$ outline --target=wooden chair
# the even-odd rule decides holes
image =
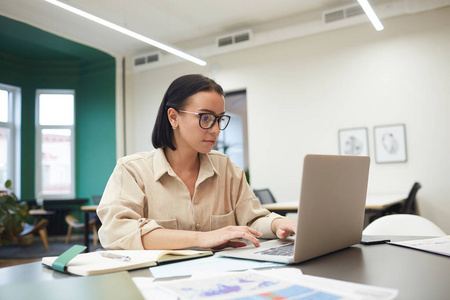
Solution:
[[[49,249],[46,229],[48,224],[48,220],[47,219],[43,219],[34,225],[26,224],[24,224],[24,229],[19,235],[19,237],[22,237],[28,234],[33,234],[37,232],[38,232],[40,236],[46,250],[48,251]]]
[[[66,236],[65,243],[68,244],[70,240],[71,235],[74,227],[75,228],[80,229],[84,229],[84,223],[81,222],[72,216],[68,214],[65,218],[65,220],[69,227],[68,226],[68,231]],[[94,236],[93,245],[97,247],[98,237],[98,233],[95,219],[93,219],[89,221],[89,230],[93,232]]]

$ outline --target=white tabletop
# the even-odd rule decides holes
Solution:
[[[381,209],[385,207],[393,204],[398,203],[406,199],[408,197],[407,196],[400,194],[370,194],[367,196],[366,203],[366,209]]]
[[[405,195],[397,194],[368,194],[366,201],[366,209],[381,209],[387,206],[403,201],[406,197]],[[267,209],[289,209],[296,210],[298,207],[299,201],[287,201],[281,202],[261,205]]]

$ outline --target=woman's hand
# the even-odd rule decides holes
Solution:
[[[256,247],[260,247],[257,237],[263,235],[256,230],[246,226],[228,226],[217,230],[205,232],[201,232],[198,237],[198,245],[202,248],[208,248],[221,249],[227,247],[241,247],[246,246],[246,243],[242,241],[233,241],[233,239],[240,238],[245,239],[251,242]]]
[[[287,237],[296,233],[297,223],[287,218],[283,217],[284,218],[278,218],[272,221],[271,228],[278,238],[282,239]]]

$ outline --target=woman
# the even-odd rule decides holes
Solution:
[[[97,211],[102,224],[99,233],[100,241],[105,249],[179,249],[193,247],[210,248],[237,247],[244,246],[245,242],[234,240],[241,237],[259,247],[258,237],[269,238],[283,238],[296,232],[296,223],[260,207],[259,202],[248,185],[243,170],[238,167],[225,155],[215,151],[211,151],[218,138],[220,131],[226,128],[230,119],[225,113],[224,93],[221,87],[212,80],[201,75],[186,75],[175,80],[166,91],[159,109],[153,132],[152,141],[155,148],[153,152],[139,153],[121,158],[109,180]]]

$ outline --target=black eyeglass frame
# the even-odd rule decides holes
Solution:
[[[200,113],[182,110],[176,110],[179,112],[183,113],[187,113],[194,114],[199,116],[199,126],[203,129],[209,129],[213,127],[217,121],[218,119],[219,129],[222,131],[226,129],[229,124],[230,120],[231,120],[231,116],[227,115],[220,115],[218,116],[212,113]],[[206,128],[201,125],[201,120],[203,115],[211,115],[215,118],[211,125],[211,126]],[[224,117],[228,117],[228,121],[223,129],[220,125],[221,124],[220,119]]]

